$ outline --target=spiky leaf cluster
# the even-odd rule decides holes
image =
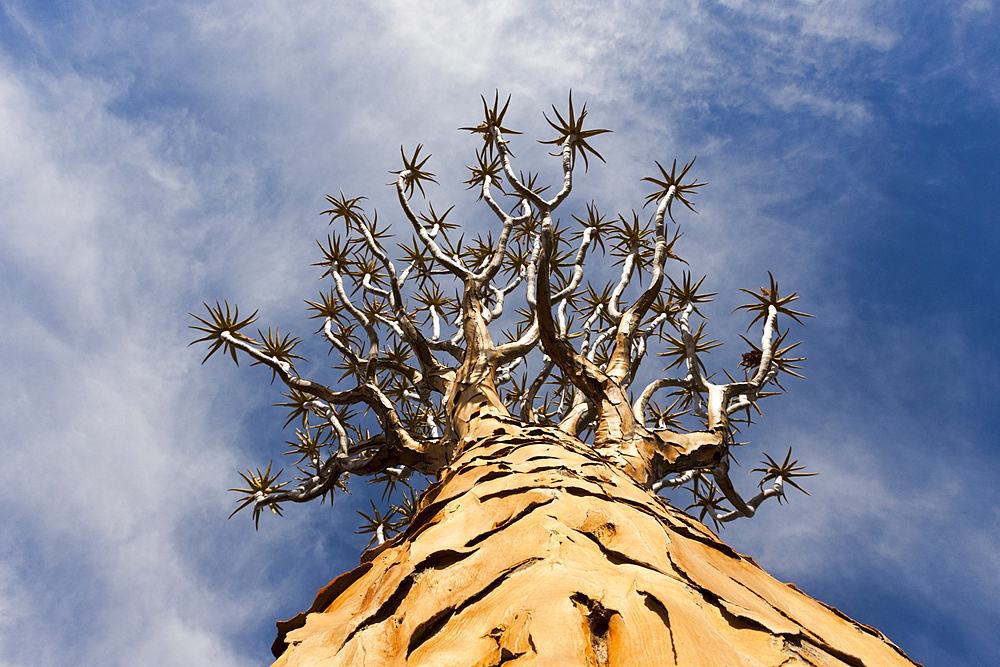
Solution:
[[[658,189],[647,196],[644,206],[658,202],[672,193],[673,197],[667,207],[668,213],[673,220],[671,209],[673,201],[679,201],[687,207],[690,211],[695,212],[694,207],[687,197],[695,193],[697,189],[707,184],[703,182],[699,183],[695,180],[688,183],[682,183],[690,168],[694,165],[695,159],[683,166],[679,174],[677,171],[677,160],[673,161],[669,174],[659,162],[655,162],[660,172],[660,178],[652,177],[646,177],[641,180],[654,184]]]
[[[790,317],[800,324],[803,324],[799,317],[813,317],[812,315],[790,309],[788,305],[798,299],[797,293],[793,292],[790,296],[780,297],[778,291],[778,285],[772,274],[768,272],[770,283],[768,288],[762,287],[757,291],[741,288],[741,291],[753,297],[756,301],[739,306],[734,311],[744,309],[756,315],[748,326],[747,331],[758,321],[766,317],[770,307],[774,307],[779,314],[784,314]]]
[[[479,155],[493,155],[497,132],[503,135],[522,134],[503,126],[504,117],[507,112],[511,98],[509,95],[502,108],[499,107],[499,91],[496,91],[492,108],[487,102],[485,96],[482,96],[484,119],[479,125],[472,127],[463,127],[458,129],[482,135],[484,142],[484,147]]]
[[[232,309],[226,300],[224,308],[217,301],[214,308],[205,303],[205,306],[209,313],[209,319],[190,313],[189,314],[200,322],[202,326],[194,325],[190,327],[203,332],[207,334],[193,341],[188,345],[193,345],[200,342],[210,342],[210,350],[202,362],[203,364],[217,351],[221,348],[224,354],[230,353],[235,364],[239,364],[235,347],[222,334],[227,333],[238,339],[250,342],[254,341],[240,332],[257,319],[257,311],[242,320],[239,317],[239,311],[236,305]]]
[[[586,103],[581,109],[579,115],[575,114],[571,90],[569,96],[568,109],[565,118],[553,104],[552,109],[556,120],[549,119],[546,114],[545,119],[558,134],[555,139],[538,142],[544,144],[562,146],[568,139],[572,154],[574,162],[578,152],[584,158],[585,170],[589,170],[588,152],[592,154],[604,162],[604,158],[587,141],[598,135],[611,132],[606,129],[584,129],[584,122],[587,115]]]
[[[795,482],[795,478],[814,476],[818,474],[814,472],[808,473],[802,472],[806,466],[799,466],[797,460],[791,460],[791,449],[790,447],[783,460],[780,464],[768,454],[764,453],[766,460],[759,462],[765,467],[755,468],[752,472],[765,473],[759,484],[761,488],[771,481],[780,480],[791,485],[805,494],[810,495]],[[784,497],[783,490],[779,499]]]
[[[422,144],[418,144],[412,155],[408,158],[402,146],[400,148],[403,164],[403,169],[390,172],[402,176],[406,186],[406,192],[408,196],[412,195],[415,187],[419,189],[422,196],[426,196],[423,187],[424,183],[438,183],[434,178],[434,174],[428,171],[423,168],[429,159],[429,155],[420,160],[420,152],[423,148]]]
[[[246,483],[248,488],[234,488],[228,489],[244,495],[237,509],[231,514],[230,518],[238,512],[248,506],[253,505],[252,512],[255,528],[259,528],[259,518],[263,507],[258,501],[288,484],[288,481],[280,484],[275,483],[280,477],[282,470],[271,474],[272,463],[269,463],[267,469],[262,473],[259,468],[254,472],[247,469],[246,473],[240,472],[239,474]],[[280,504],[274,503],[268,506],[272,513],[281,516]]]

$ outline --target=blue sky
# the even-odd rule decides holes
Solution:
[[[575,201],[623,212],[641,204],[654,161],[697,159],[699,215],[685,217],[680,252],[719,296],[708,327],[736,350],[745,319],[729,315],[741,288],[763,284],[769,270],[817,317],[801,329],[808,381],[790,382],[748,436],[757,447],[794,454],[820,474],[786,506],[765,505],[756,518],[730,524],[721,537],[779,577],[883,632],[921,663],[941,666],[1000,664],[994,631],[1000,626],[1000,495],[997,253],[1000,249],[1000,8],[988,0],[753,2],[278,2],[263,0],[157,3],[0,1],[0,392],[3,510],[0,520],[0,666],[268,664],[274,624],[307,607],[317,589],[355,564],[365,540],[353,534],[363,489],[330,505],[291,507],[282,520],[264,516],[259,533],[243,515],[229,521],[237,470],[276,458],[286,438],[266,371],[201,360],[204,350],[189,347],[188,312],[221,298],[262,312],[262,322],[306,336],[314,329],[301,302],[317,293],[314,238],[324,235],[323,194],[367,195],[388,221],[395,214],[387,171],[397,168],[398,146],[424,143],[442,185],[432,195],[477,226],[486,217],[460,183],[477,143],[454,128],[478,122],[481,94],[511,93],[511,123],[531,138],[548,138],[541,113],[573,91],[596,125],[615,130],[595,143],[606,159],[577,181]],[[524,159],[544,170],[554,166],[524,138]]]

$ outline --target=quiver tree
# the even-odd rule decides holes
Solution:
[[[322,277],[331,284],[309,306],[334,357],[339,379],[326,383],[300,377],[295,368],[297,339],[271,330],[246,333],[257,314],[241,319],[237,308],[216,303],[195,326],[214,352],[248,356],[285,384],[289,421],[298,424],[287,454],[296,457],[297,478],[283,482],[273,465],[245,473],[239,509],[250,508],[256,524],[263,510],[334,495],[351,474],[386,483],[385,499],[421,475],[434,481],[418,498],[412,491],[399,505],[362,514],[373,539],[360,567],[339,577],[320,593],[310,611],[280,625],[274,651],[279,664],[382,665],[608,664],[753,665],[868,665],[913,664],[882,635],[778,582],[718,540],[709,529],[656,494],[686,488],[700,517],[716,524],[753,516],[767,498],[783,499],[787,486],[806,475],[792,458],[764,455],[758,492],[749,497],[736,488],[729,474],[736,434],[761,414],[758,402],[783,390],[780,378],[800,368],[780,324],[810,316],[792,309],[796,294],[781,295],[773,277],[741,307],[761,331],[732,373],[708,374],[704,357],[719,344],[705,337],[705,319],[698,307],[713,297],[688,272],[666,275],[680,232],[672,214],[677,205],[694,211],[691,198],[703,185],[688,175],[693,163],[658,167],[642,210],[610,218],[592,203],[568,225],[553,216],[570,196],[577,159],[602,158],[589,141],[608,130],[584,128],[587,106],[548,118],[563,176],[557,190],[539,184],[537,174],[516,172],[503,116],[498,94],[479,125],[465,128],[482,139],[468,183],[497,221],[468,241],[448,214],[413,206],[414,194],[435,181],[419,145],[394,174],[399,206],[411,232],[394,261],[390,230],[363,209],[364,197],[328,197],[333,231],[320,245]],[[594,269],[584,284],[588,258],[596,253],[613,257],[613,276]],[[665,356],[667,377],[640,367]]]

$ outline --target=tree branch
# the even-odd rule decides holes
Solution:
[[[418,237],[424,245],[431,253],[433,259],[462,281],[471,275],[467,268],[452,258],[447,256],[419,221],[410,206],[406,194],[406,187],[405,178],[409,172],[405,170],[399,173],[396,183],[397,192],[400,205],[406,216],[410,221]]]

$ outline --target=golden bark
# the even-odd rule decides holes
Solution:
[[[507,423],[495,433],[467,443],[422,497],[420,511],[404,534],[365,554],[362,566],[337,578],[319,594],[311,610],[279,625],[274,667],[426,665],[430,667],[483,667],[501,665],[627,666],[632,665],[735,666],[911,666],[915,664],[877,630],[858,623],[764,572],[751,558],[737,554],[698,521],[667,504],[589,446],[555,428]]]

